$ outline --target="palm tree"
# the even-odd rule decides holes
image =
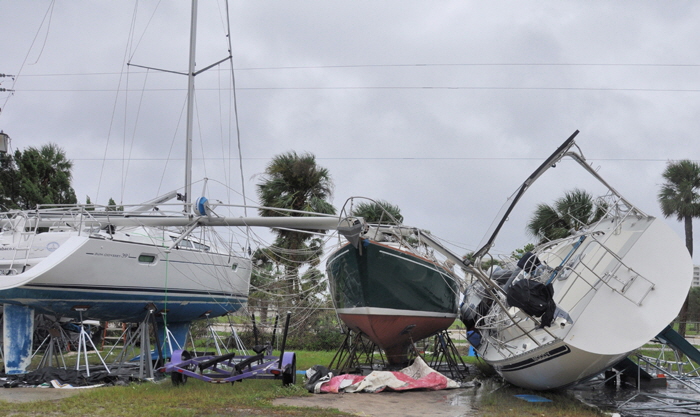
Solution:
[[[683,160],[675,162],[669,162],[662,175],[665,181],[662,185],[658,197],[662,212],[666,218],[675,215],[678,221],[684,222],[686,246],[692,258],[693,252],[693,242],[692,219],[700,216],[700,196],[698,192],[700,188],[700,165],[690,160]],[[685,335],[689,300],[687,296],[680,313],[679,334]]]
[[[607,210],[607,205],[603,203],[597,203],[590,194],[583,190],[574,189],[555,201],[553,206],[542,203],[538,205],[527,226],[528,233],[542,242],[563,238],[602,218]]]
[[[377,201],[363,202],[359,203],[352,211],[351,216],[362,217],[367,223],[388,224],[397,225],[403,223],[403,217],[398,206],[393,205],[386,201],[382,200]]]
[[[23,209],[33,209],[39,204],[74,204],[78,202],[71,184],[72,174],[71,175],[72,164],[61,147],[51,143],[40,148],[29,147],[23,152],[17,150],[14,157],[17,167],[19,182],[19,188],[18,205]]]
[[[328,170],[317,165],[314,154],[306,153],[300,155],[292,151],[274,157],[267,166],[263,175],[263,181],[257,185],[257,193],[263,207],[258,210],[261,217],[278,216],[288,214],[275,209],[286,209],[297,210],[287,215],[294,216],[306,216],[305,212],[314,213],[335,214],[335,209],[328,200],[332,196],[333,184]],[[277,261],[284,265],[289,283],[288,289],[290,294],[299,291],[298,272],[301,265],[306,263],[315,264],[320,255],[322,247],[312,240],[313,235],[307,233],[280,229],[274,229],[277,238],[274,244]]]

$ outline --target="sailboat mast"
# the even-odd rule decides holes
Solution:
[[[184,209],[185,213],[191,213],[192,209],[191,203],[192,199],[191,191],[192,177],[192,143],[193,121],[194,95],[195,63],[196,40],[197,24],[197,12],[198,0],[192,0],[191,24],[190,39],[188,75],[187,109],[186,120],[185,181],[185,202]]]

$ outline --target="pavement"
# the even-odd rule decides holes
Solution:
[[[419,391],[364,393],[321,394],[304,397],[295,397],[281,398],[273,400],[273,405],[280,405],[302,407],[334,408],[347,413],[351,413],[359,416],[404,417],[423,417],[427,416],[458,417],[476,416],[478,412],[475,407],[478,390],[474,388],[433,391]]]
[[[0,388],[0,403],[3,401],[13,403],[19,403],[39,401],[47,401],[58,400],[78,394],[83,390],[79,389],[67,389],[45,388]]]

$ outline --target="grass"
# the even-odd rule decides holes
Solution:
[[[60,400],[25,403],[9,403],[0,400],[0,413],[4,416],[140,416],[222,416],[226,415],[249,416],[303,416],[318,417],[351,415],[331,409],[274,406],[271,401],[276,398],[311,396],[303,386],[303,375],[298,375],[297,384],[284,388],[279,380],[246,380],[232,384],[211,384],[190,378],[184,386],[173,386],[169,378],[153,383],[147,382],[81,391],[78,395]],[[496,383],[489,379],[475,394],[478,399],[474,404],[477,415],[486,417],[523,416],[554,416],[589,417],[603,415],[582,404],[570,395],[553,393],[533,393],[552,399],[554,403],[528,403],[513,396],[517,394],[534,394],[529,391],[507,386],[492,390]],[[297,370],[304,370],[318,364],[328,365],[335,352],[297,351]],[[465,362],[474,364],[477,358],[464,356]]]
[[[156,383],[134,383],[127,385],[85,390],[74,396],[56,401],[41,401],[29,403],[10,403],[0,400],[0,408],[3,416],[147,416],[155,415],[180,416],[266,415],[275,416],[310,416],[315,417],[348,415],[335,410],[273,406],[272,400],[279,397],[310,396],[303,386],[303,377],[299,375],[296,385],[283,387],[280,380],[246,380],[230,384],[211,384],[190,378],[184,386],[173,386],[168,377]],[[333,356],[334,352],[297,352],[297,369],[302,370],[317,364],[327,364]]]

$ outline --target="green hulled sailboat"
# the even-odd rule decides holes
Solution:
[[[403,364],[407,359],[407,351],[410,344],[449,327],[458,315],[459,288],[456,278],[448,267],[415,252],[415,247],[395,241],[380,241],[368,238],[364,235],[357,246],[348,243],[333,253],[327,263],[327,273],[334,304],[339,317],[351,330],[363,333],[384,351],[390,364]]]

